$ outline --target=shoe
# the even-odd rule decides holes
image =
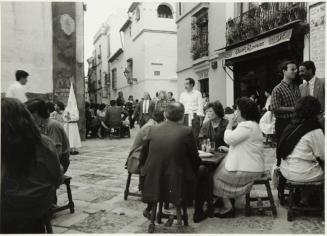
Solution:
[[[73,151],[69,153],[72,155],[76,155],[80,153],[77,151]]]
[[[151,212],[146,210],[146,208],[143,212],[143,216],[146,218],[150,220],[151,218]]]
[[[220,218],[234,218],[235,216],[235,209],[233,208],[227,212],[223,213],[222,214],[218,212],[216,214],[215,212],[215,217]]]
[[[199,223],[204,220],[208,217],[206,213],[202,211],[200,211],[195,213],[194,212],[193,219],[194,223]]]
[[[207,211],[206,209],[205,213],[209,218],[213,218],[214,216],[214,207],[212,206],[208,206]]]

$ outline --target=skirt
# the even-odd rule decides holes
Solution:
[[[66,123],[64,124],[64,128],[68,137],[70,146],[70,148],[77,148],[82,147],[81,140],[80,136],[77,122],[75,123]]]
[[[213,193],[216,196],[226,198],[235,198],[244,195],[250,191],[255,180],[261,178],[264,172],[255,172],[233,171],[229,171],[225,169],[226,157],[214,172],[213,179],[214,184]]]

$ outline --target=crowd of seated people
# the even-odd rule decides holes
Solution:
[[[227,154],[218,166],[213,170],[202,164],[197,151],[200,147],[196,144],[196,140],[189,127],[183,127],[184,106],[177,102],[169,103],[164,111],[165,121],[155,124],[150,120],[148,125],[138,134],[143,137],[138,137],[138,150],[143,144],[139,162],[142,196],[142,201],[148,205],[142,215],[150,217],[153,204],[160,201],[172,203],[176,206],[182,206],[191,202],[195,201],[195,210],[193,218],[194,222],[200,222],[206,218],[215,216],[220,218],[235,217],[235,208],[234,203],[236,198],[244,197],[251,189],[254,181],[261,178],[265,170],[264,147],[264,140],[262,132],[259,126],[260,112],[256,103],[250,98],[242,97],[237,100],[233,108],[226,107],[225,110],[219,101],[209,102],[206,107],[206,116],[198,137],[199,143],[208,138],[215,143],[216,149]],[[296,104],[294,120],[285,131],[277,148],[277,157],[282,159],[280,169],[283,176],[287,179],[305,182],[324,180],[324,172],[321,164],[324,160],[324,135],[319,116],[321,110],[319,101],[311,96],[301,98]],[[217,197],[217,201],[214,205],[207,204],[207,210],[203,209],[205,201],[209,199],[209,195]],[[301,204],[308,204],[310,193],[302,192]],[[135,145],[130,154],[135,150]]]

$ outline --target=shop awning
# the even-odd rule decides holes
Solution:
[[[237,57],[243,56],[263,49],[269,48],[274,46],[285,42],[290,41],[292,34],[292,29],[288,29],[288,30],[283,31],[265,38],[260,39],[256,41],[240,46],[236,48],[232,49],[219,53],[218,54],[218,59],[231,59]]]

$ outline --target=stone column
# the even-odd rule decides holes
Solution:
[[[85,97],[83,59],[83,3],[79,2],[52,2],[52,16],[53,38],[53,85],[54,101],[61,101],[66,104],[68,99],[70,85],[71,81],[73,84],[80,118],[78,124],[80,131],[81,138],[85,139]]]

